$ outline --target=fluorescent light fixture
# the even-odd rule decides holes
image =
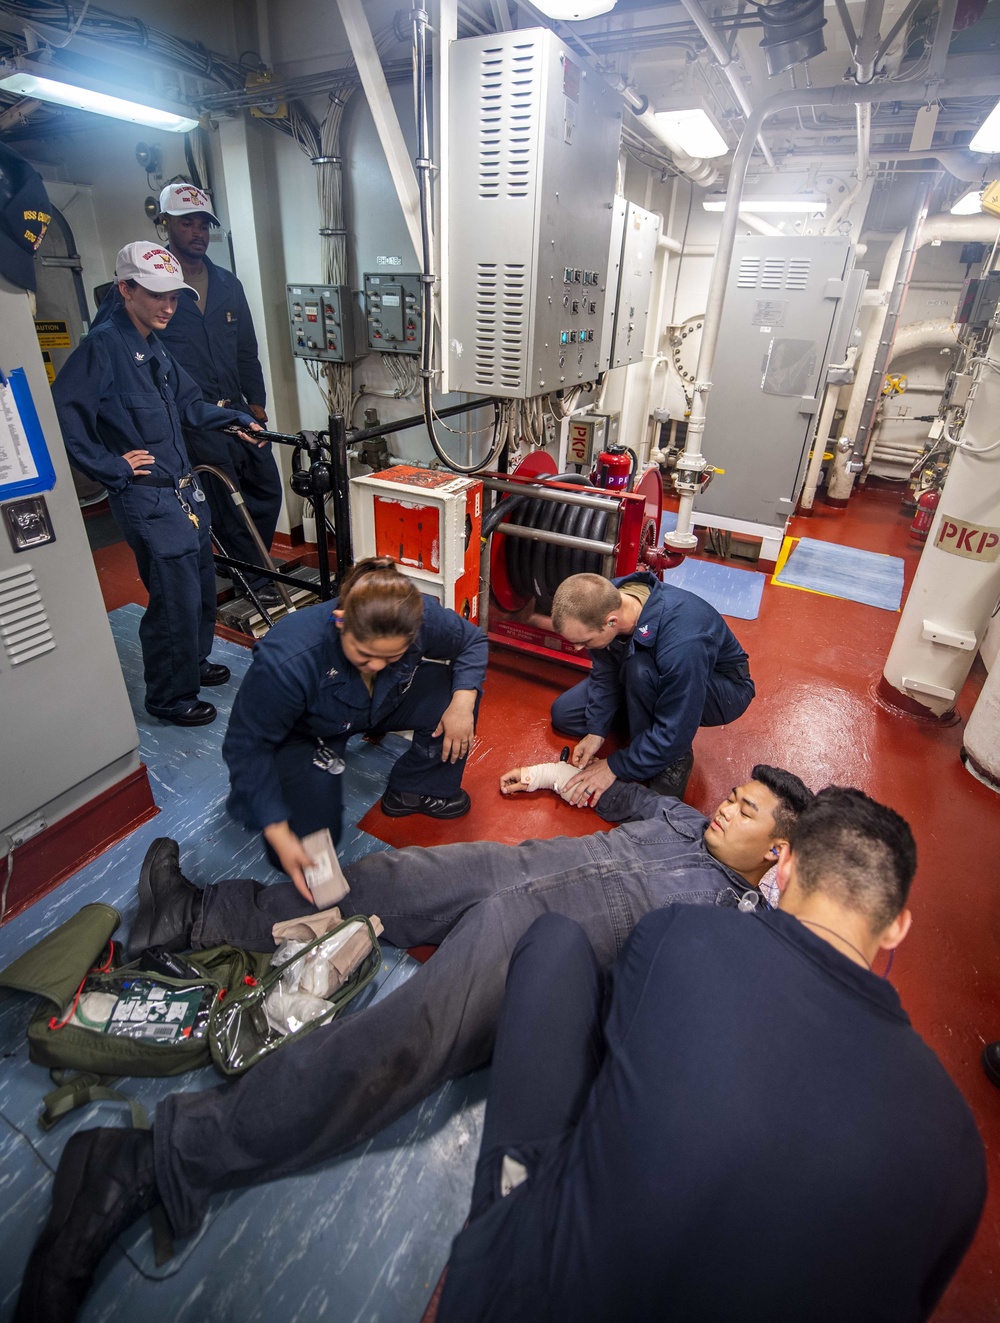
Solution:
[[[828,205],[828,200],[824,195],[810,194],[799,194],[785,197],[744,197],[740,200],[739,211],[758,215],[773,214],[796,214],[825,215]],[[702,201],[703,210],[714,212],[721,212],[726,208],[726,194],[710,194]]]
[[[711,159],[725,155],[730,148],[712,118],[701,108],[686,109],[654,111],[653,116],[656,125],[661,128],[669,145],[674,142],[688,155],[695,158]]]
[[[968,150],[985,154],[991,154],[1000,153],[1000,101],[998,103],[974,136],[969,144]]]
[[[185,114],[182,107],[154,98],[138,102],[104,91],[95,81],[76,73],[61,76],[63,71],[22,58],[0,64],[0,88],[39,100],[171,132],[189,132],[198,126],[198,119],[189,113]]]
[[[959,198],[950,209],[950,215],[977,215],[981,213],[981,190],[973,187]]]
[[[533,7],[550,18],[563,21],[582,21],[610,12],[614,7],[617,0],[532,0]]]

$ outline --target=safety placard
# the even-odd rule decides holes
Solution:
[[[56,348],[71,348],[71,340],[68,329],[68,323],[64,320],[42,320],[36,319],[35,324],[39,347],[44,350]]]
[[[593,435],[593,426],[590,421],[570,421],[568,437],[567,454],[567,462],[582,465],[586,464],[590,461]]]
[[[960,519],[943,515],[933,545],[950,554],[985,562],[996,562],[1000,553],[1000,529],[989,526],[982,526]]]

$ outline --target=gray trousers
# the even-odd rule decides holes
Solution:
[[[172,1095],[158,1105],[154,1130],[157,1181],[176,1234],[187,1234],[198,1226],[211,1193],[289,1175],[371,1137],[447,1080],[485,1064],[490,1059],[510,954],[536,917],[550,911],[565,914],[582,925],[602,966],[610,966],[639,916],[674,899],[716,904],[727,879],[712,868],[663,870],[663,844],[629,841],[618,831],[507,846],[484,842],[376,853],[344,869],[352,890],[340,907],[345,914],[374,913],[381,917],[387,940],[400,947],[439,943],[435,955],[391,995],[357,1013],[348,1014],[261,1061],[239,1081],[204,1092]],[[290,883],[267,886],[235,879],[208,888],[194,938],[203,947],[226,941],[256,949],[269,949],[271,923],[303,913],[305,905]]]

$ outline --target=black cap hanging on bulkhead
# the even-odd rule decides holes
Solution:
[[[51,207],[45,187],[40,175],[27,161],[9,147],[0,142],[0,273],[11,283],[33,292],[36,287],[34,257],[51,219]]]

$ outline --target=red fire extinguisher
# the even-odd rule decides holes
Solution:
[[[589,479],[595,486],[610,490],[627,490],[633,470],[633,456],[631,451],[624,447],[611,446],[598,454]]]
[[[923,492],[918,499],[913,519],[910,527],[909,534],[911,539],[921,543],[925,542],[931,527],[935,513],[940,503],[941,496],[940,491],[934,487]]]

